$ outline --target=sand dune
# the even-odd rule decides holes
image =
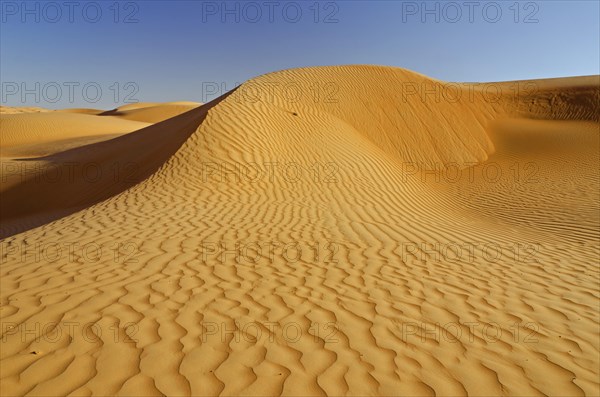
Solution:
[[[3,115],[0,119],[0,126],[2,130],[2,142],[0,147],[2,151],[2,157],[10,156],[15,149],[24,152],[23,147],[33,145],[42,149],[45,145],[67,140],[103,136],[115,137],[144,127],[149,124],[118,119],[111,117],[102,117],[79,113],[44,112],[42,113],[34,113]],[[60,146],[58,150],[54,149],[48,153],[54,153],[60,151]],[[37,155],[42,155],[47,153],[31,153]]]
[[[11,114],[28,113],[32,113],[45,112],[49,110],[38,107],[18,107],[0,106],[0,114]]]
[[[68,109],[64,109],[54,110],[54,112],[69,113],[75,113],[86,114],[97,115],[104,112],[103,110],[94,109],[90,108],[66,108]]]
[[[210,106],[206,106],[199,112],[187,112],[179,117],[155,124],[124,120],[109,116],[94,116],[71,114],[47,113],[48,117],[41,120],[30,116],[15,120],[16,116],[5,119],[2,124],[8,126],[2,140],[8,146],[2,151],[14,156],[15,152],[28,153],[30,158],[2,158],[2,201],[0,205],[0,214],[3,221],[0,232],[2,236],[39,225],[89,206],[124,190],[140,182],[156,171],[179,147],[205,116]],[[91,137],[81,136],[75,140],[76,132],[84,129],[81,121],[86,121],[95,127],[87,130]],[[30,156],[37,148],[46,150],[49,154],[42,156]],[[26,145],[37,136],[42,143]],[[59,146],[68,150],[50,150]],[[58,141],[51,141],[52,137],[58,136]],[[44,138],[52,144],[43,143]]]
[[[512,91],[513,82],[495,84],[500,93],[492,99],[485,84],[449,85],[406,70],[368,65],[297,69],[268,74],[247,82],[232,93],[199,108],[167,105],[150,118],[143,112],[161,105],[120,108],[111,116],[68,115],[129,122],[163,120],[128,134],[35,159],[43,169],[76,167],[75,178],[30,177],[2,183],[2,263],[0,269],[2,336],[0,390],[3,395],[477,395],[600,395],[598,256],[600,252],[598,81],[597,77],[521,82],[517,85],[536,90]],[[40,139],[32,133],[3,120],[2,133],[18,142]],[[110,172],[124,162],[136,165],[134,177]],[[102,170],[98,179],[83,172],[91,161]]]
[[[136,104],[139,106],[126,105],[111,111],[104,112],[102,115],[107,116],[114,116],[122,119],[136,121],[155,123],[171,118],[198,107],[202,105],[201,103],[187,102],[172,102],[174,103],[156,104]]]

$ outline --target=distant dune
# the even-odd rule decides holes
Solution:
[[[148,104],[146,105],[138,104],[138,106],[127,105],[113,110],[102,113],[102,115],[106,115],[115,116],[127,120],[139,121],[153,123],[160,122],[178,115],[187,111],[198,107],[202,105],[201,103],[187,102],[172,102],[174,103],[156,104]]]
[[[261,76],[209,103],[134,104],[105,112],[80,111],[16,114],[4,108],[0,117],[2,141],[0,308],[3,342],[0,354],[0,391],[2,395],[479,395],[600,395],[598,258],[600,254],[600,76],[479,84],[450,84],[402,69],[372,66],[338,66],[287,70]]]
[[[37,107],[16,107],[0,106],[0,114],[9,114],[30,113],[45,112],[49,110]]]
[[[120,135],[145,127],[148,123],[123,120],[112,117],[103,117],[77,112],[41,112],[37,113],[19,113],[7,116],[3,116],[0,120],[0,125],[2,129],[2,141],[1,146],[3,158],[15,151],[22,153],[28,153],[27,148],[33,145],[40,150],[52,153],[62,151],[60,146],[56,149],[43,149],[49,145],[57,146],[55,142],[65,142],[98,136],[107,136],[111,138]],[[31,154],[36,155],[48,154],[33,150]]]

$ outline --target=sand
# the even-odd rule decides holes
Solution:
[[[600,395],[599,310],[599,76],[479,85],[443,83],[406,70],[371,65],[296,69],[268,74],[249,81],[232,93],[207,104],[143,104],[101,113],[58,113],[62,119],[35,119],[36,113],[2,116],[2,174],[0,296],[1,333],[0,388],[1,395],[476,395]],[[94,136],[102,139],[38,155],[45,146]],[[23,173],[23,165],[36,164],[35,172]],[[20,147],[22,158],[11,154]]]
[[[166,120],[180,114],[198,107],[202,105],[201,103],[191,102],[173,102],[171,103],[158,104],[148,103],[122,106],[114,110],[102,113],[102,115],[108,115],[117,117],[121,119],[128,120],[152,123],[155,123]]]
[[[18,107],[0,106],[0,114],[11,114],[30,113],[47,112],[48,110],[43,108],[37,107]]]

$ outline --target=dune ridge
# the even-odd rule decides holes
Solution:
[[[131,156],[147,167],[137,180],[108,192],[100,185],[16,185],[7,190],[13,201],[3,205],[0,317],[14,328],[2,329],[0,390],[2,394],[159,395],[600,395],[598,335],[599,174],[597,86],[579,94],[575,83],[551,82],[530,107],[533,94],[503,92],[499,100],[490,100],[482,86],[452,86],[461,98],[421,94],[441,83],[406,70],[368,65],[295,69],[260,76],[214,102],[124,136],[57,154],[52,160],[63,165],[72,155],[99,156],[99,164]],[[18,223],[31,214],[17,199],[36,192],[61,191],[34,218],[51,211],[54,221],[31,229]],[[54,257],[34,253],[59,242],[101,247],[97,258],[78,248]],[[81,211],[57,218],[67,198],[84,194]],[[530,163],[537,165],[537,181],[514,176],[513,170]],[[503,175],[492,182],[485,172],[493,164]],[[21,330],[40,323],[39,340]],[[5,230],[4,216],[15,214],[15,223]],[[480,247],[501,247],[499,258]],[[62,324],[62,334],[58,335],[48,324]],[[546,100],[560,92],[565,100]],[[64,323],[79,325],[68,331]],[[458,244],[461,256],[452,255]]]

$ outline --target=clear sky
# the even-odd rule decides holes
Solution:
[[[1,1],[0,61],[1,105],[19,106],[112,108],[131,101],[206,101],[252,77],[277,70],[304,66],[348,64],[379,64],[406,68],[446,81],[493,81],[600,74],[600,9],[598,1],[414,1],[119,1]]]

